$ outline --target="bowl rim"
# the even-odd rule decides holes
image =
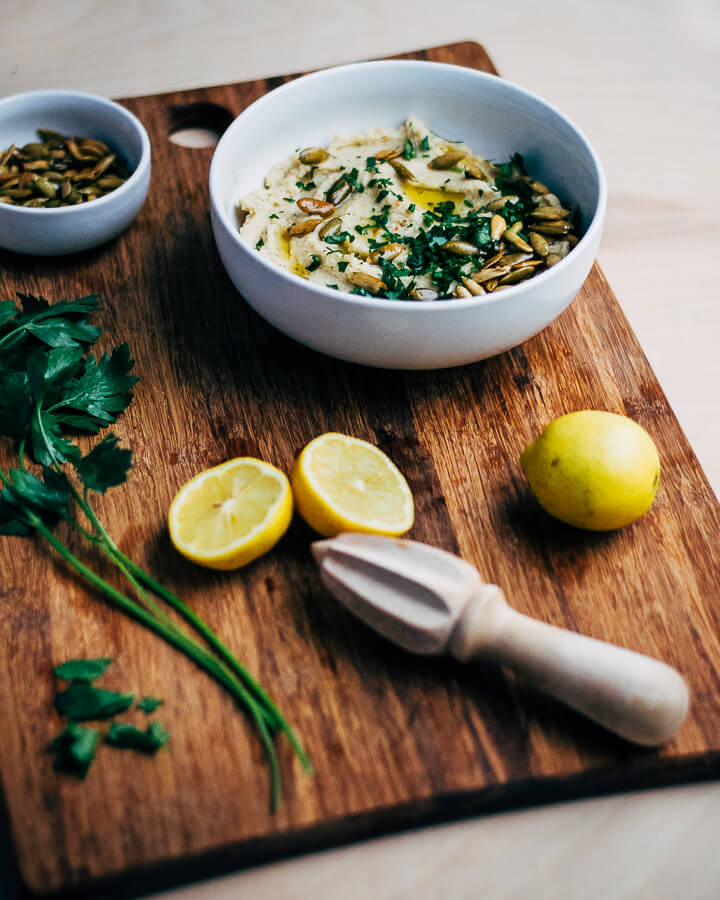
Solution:
[[[49,101],[55,99],[78,99],[94,102],[111,110],[115,115],[128,121],[140,138],[141,148],[140,158],[129,178],[119,187],[89,204],[85,203],[69,206],[50,208],[34,208],[0,203],[0,212],[45,218],[52,216],[76,216],[88,213],[90,209],[100,209],[109,203],[116,202],[117,198],[128,192],[136,183],[142,179],[149,168],[151,160],[151,144],[147,131],[138,117],[123,105],[102,95],[69,89],[41,89],[12,94],[0,99],[0,119],[3,115],[3,106],[32,98],[45,98]]]
[[[233,121],[221,137],[214,150],[209,170],[208,185],[212,212],[239,249],[267,271],[270,277],[279,277],[293,287],[302,282],[305,288],[324,297],[362,308],[404,313],[411,309],[422,315],[438,315],[450,309],[462,309],[506,303],[510,295],[513,299],[523,296],[551,278],[556,277],[571,263],[573,255],[583,244],[587,245],[602,227],[607,207],[607,181],[601,161],[592,144],[582,130],[558,108],[537,94],[515,83],[488,72],[460,65],[424,60],[371,60],[324,68],[298,77],[275,88],[249,104]],[[324,80],[338,74],[383,67],[399,69],[417,68],[461,72],[464,76],[488,82],[498,80],[511,90],[540,105],[563,121],[583,144],[591,160],[598,182],[598,200],[591,221],[575,248],[557,264],[532,278],[499,292],[464,298],[442,298],[437,301],[423,303],[403,298],[366,297],[330,288],[310,282],[278,266],[256,253],[242,238],[228,215],[220,198],[221,191],[217,183],[218,160],[233,133],[241,128],[244,120],[254,110],[295,89],[298,84]]]

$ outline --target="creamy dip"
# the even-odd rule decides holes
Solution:
[[[440,138],[414,117],[397,129],[373,129],[360,136],[337,135],[328,147],[299,148],[290,158],[271,167],[261,189],[239,200],[237,209],[242,237],[269,261],[315,283],[347,292],[420,300],[476,295],[510,286],[545,269],[566,255],[577,240],[573,233],[572,214],[548,188],[526,175],[519,155],[499,167],[474,154],[466,144]]]

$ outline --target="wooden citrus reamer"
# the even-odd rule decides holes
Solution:
[[[312,549],[326,586],[346,608],[375,630],[411,652],[433,655],[449,653],[464,663],[481,658],[507,666],[544,691],[626,739],[648,747],[663,744],[674,736],[687,712],[690,697],[686,683],[675,669],[650,657],[532,619],[510,608],[499,586],[484,583],[474,566],[449,553],[417,542],[360,534],[343,534],[333,539],[314,542]]]

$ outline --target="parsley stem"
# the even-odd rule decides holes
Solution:
[[[283,731],[306,772],[312,773],[312,766],[305,750],[289,724],[266,692],[208,625],[183,602],[157,582],[147,573],[120,551],[97,516],[86,496],[82,496],[68,479],[68,483],[71,494],[97,533],[97,542],[83,529],[88,538],[101,547],[130,582],[140,599],[166,627],[178,633],[187,641],[192,641],[191,637],[178,629],[177,625],[158,607],[137,582],[138,577],[168,603],[188,621],[238,676],[260,705],[263,715],[274,729]],[[40,401],[37,401],[35,411],[37,425],[54,468],[62,474],[63,469],[48,438],[42,421]],[[193,640],[195,647],[204,652],[203,648]],[[72,524],[82,528],[75,520]]]
[[[127,557],[113,544],[116,554],[134,573],[141,580],[153,591],[170,605],[191,624],[203,637],[206,641],[241,679],[274,718],[273,726],[285,733],[307,773],[312,773],[312,765],[306,752],[289,724],[267,693],[216,634],[190,607],[164,587]]]
[[[99,545],[107,548],[111,557],[137,591],[136,584],[132,579],[128,570],[171,606],[197,630],[207,642],[239,677],[260,703],[266,713],[271,727],[284,732],[307,773],[312,773],[312,766],[305,750],[289,724],[267,693],[217,635],[197,614],[174,594],[166,589],[120,550],[100,521],[86,498],[81,497],[71,484],[71,490],[76,501],[97,532],[100,538]],[[149,604],[163,620],[176,627],[172,621],[150,600]]]
[[[256,700],[238,679],[215,657],[175,627],[169,627],[142,606],[112,586],[75,556],[33,512],[26,512],[27,520],[74,569],[116,605],[180,650],[220,683],[244,706],[254,722],[267,753],[270,767],[272,809],[277,809],[281,799],[279,763],[274,745],[263,716],[263,711]]]

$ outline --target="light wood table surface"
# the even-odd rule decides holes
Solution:
[[[66,87],[123,97],[251,79],[469,39],[483,43],[503,76],[537,92],[561,109],[587,133],[604,163],[609,184],[608,217],[598,258],[715,490],[720,489],[720,293],[717,288],[717,244],[720,239],[720,168],[717,157],[720,133],[720,4],[715,0],[610,0],[604,2],[511,0],[491,6],[473,0],[415,3],[391,0],[263,0],[176,0],[112,3],[105,0],[1,0],[0,96],[28,89]],[[392,900],[562,898],[693,900],[720,898],[720,783],[710,782],[683,787],[631,793],[483,817],[382,838],[269,865],[163,894],[178,900],[249,898],[256,900]],[[12,897],[11,879],[0,860],[0,899]],[[0,856],[8,857],[7,839],[0,839]]]

